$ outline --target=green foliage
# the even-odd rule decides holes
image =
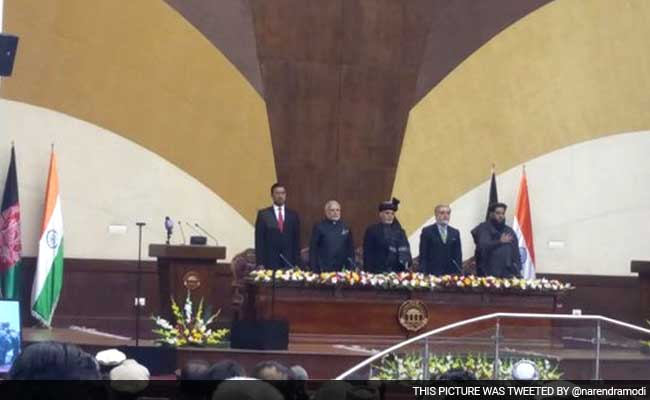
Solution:
[[[434,355],[429,357],[429,371],[431,378],[453,369],[464,369],[473,373],[479,379],[492,379],[494,359],[484,354],[450,355]],[[379,363],[372,366],[372,378],[382,380],[415,380],[422,379],[422,355],[418,353],[408,353],[404,355],[390,354],[383,357]],[[559,370],[557,363],[543,358],[530,359],[537,365],[541,380],[556,380],[561,378],[562,374]],[[501,358],[497,379],[510,379],[513,365],[521,358]]]

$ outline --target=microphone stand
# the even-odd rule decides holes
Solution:
[[[217,239],[203,228],[197,223],[195,223],[195,226],[201,231],[213,240],[215,241],[215,245],[218,245],[218,243]]]
[[[136,277],[136,287],[135,316],[135,329],[136,347],[140,346],[139,345],[139,324],[141,311],[140,310],[141,275],[141,261],[142,239],[142,228],[147,224],[143,222],[135,222],[138,227],[138,257]]]
[[[347,259],[351,268],[356,271],[357,270],[357,266],[355,261],[350,257],[347,258]]]
[[[454,265],[458,271],[460,275],[463,275],[463,271],[462,269],[454,259],[452,258],[451,260]]]
[[[183,245],[186,245],[186,240],[184,232],[183,227],[180,220],[178,222],[178,227],[179,225],[181,235],[183,240]]]

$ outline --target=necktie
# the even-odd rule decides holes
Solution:
[[[282,208],[279,208],[278,211],[278,230],[279,228],[280,232],[283,232],[284,222],[284,220],[282,212]]]
[[[444,228],[442,228],[440,232],[441,234],[441,238],[443,243],[446,243],[447,234],[447,230]]]

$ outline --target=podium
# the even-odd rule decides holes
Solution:
[[[217,261],[225,259],[226,255],[226,248],[214,246],[175,245],[157,244],[149,244],[149,256],[157,258],[160,307],[160,315],[173,323],[171,308],[171,298],[173,297],[181,309],[189,289],[193,302],[198,303],[202,297],[205,305],[213,306],[213,312],[217,310],[223,301],[217,288],[221,280],[219,275],[224,275]]]

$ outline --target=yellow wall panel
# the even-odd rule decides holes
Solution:
[[[5,29],[21,37],[14,77],[3,82],[1,93],[3,97],[56,110],[104,127],[125,137],[162,156],[196,178],[229,203],[249,221],[254,220],[256,208],[268,201],[268,187],[275,179],[275,167],[265,103],[247,81],[214,46],[163,1],[153,0],[69,0],[51,1],[29,0],[6,0]]]

